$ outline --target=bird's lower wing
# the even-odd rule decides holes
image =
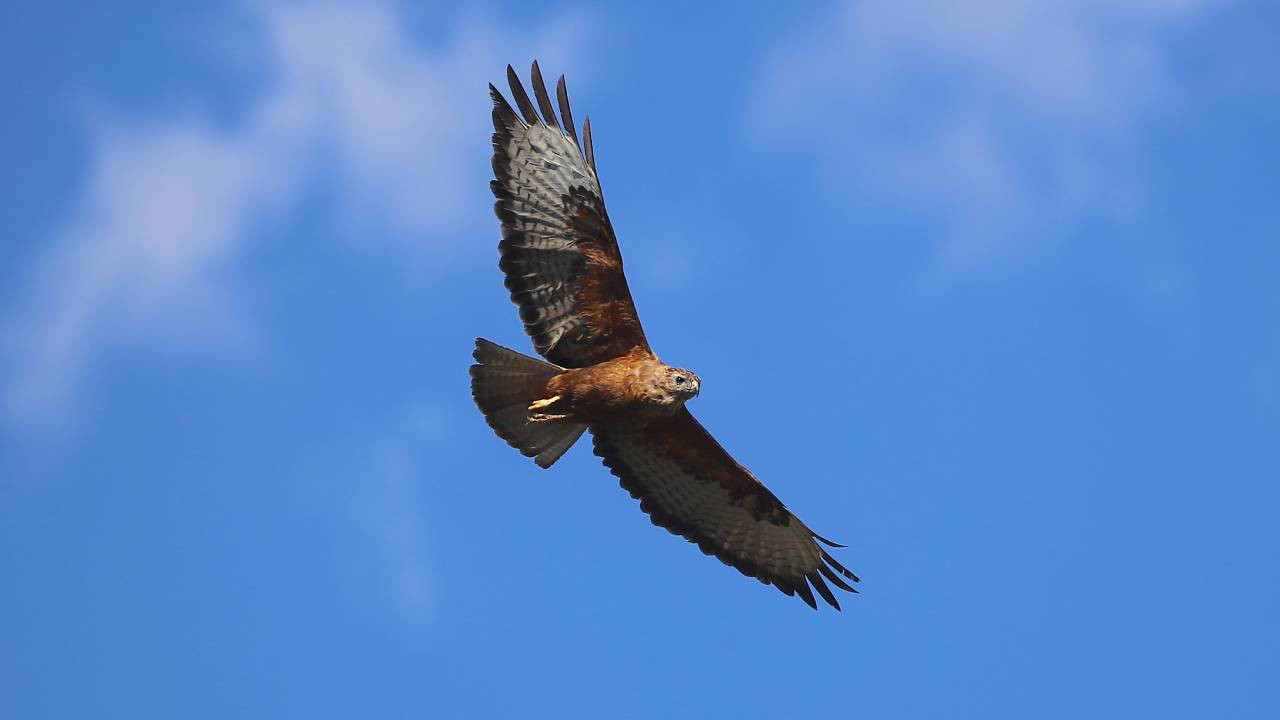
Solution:
[[[805,526],[762,484],[730,456],[684,408],[669,420],[643,427],[629,425],[592,427],[595,452],[657,525],[696,544],[704,552],[767,584],[772,584],[787,595],[797,594],[816,609],[812,588],[834,608],[841,607],[824,579],[842,590],[857,592],[842,577],[857,583],[858,578],[830,556],[818,541],[832,545]]]

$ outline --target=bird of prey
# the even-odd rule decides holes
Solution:
[[[547,469],[590,429],[596,453],[655,524],[696,544],[703,552],[816,608],[813,590],[835,609],[841,607],[827,582],[850,593],[858,579],[821,546],[842,547],[814,533],[746,469],[737,463],[688,411],[685,403],[699,394],[700,380],[694,373],[662,363],[647,342],[625,278],[619,246],[605,208],[597,172],[589,117],[578,140],[563,76],[559,78],[554,106],[535,60],[532,67],[533,101],[510,66],[506,70],[516,109],[491,85],[495,211],[501,222],[500,263],[510,295],[542,361],[478,338],[470,373],[473,398],[496,435]]]

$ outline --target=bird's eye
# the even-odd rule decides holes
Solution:
[[[675,383],[678,385],[683,385],[686,381],[686,377],[681,375],[675,377]]]

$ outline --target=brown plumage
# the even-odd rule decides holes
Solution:
[[[663,364],[649,347],[630,294],[616,237],[605,209],[597,173],[589,119],[584,124],[581,144],[574,128],[564,77],[559,78],[554,105],[535,61],[532,70],[533,100],[508,66],[510,90],[519,114],[492,84],[495,211],[502,224],[499,265],[534,348],[550,362],[538,360],[480,339],[471,369],[473,397],[497,435],[545,468],[550,466],[589,428],[596,453],[657,525],[682,536],[742,572],[816,607],[813,591],[838,610],[840,605],[827,583],[852,593],[858,579],[818,544],[840,547],[809,530],[779,499],[727,453],[684,407],[701,389],[695,374]]]

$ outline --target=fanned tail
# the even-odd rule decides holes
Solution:
[[[528,405],[544,397],[547,382],[562,371],[560,367],[478,338],[473,355],[478,364],[470,366],[473,398],[489,424],[499,436],[526,456],[532,457],[540,467],[550,468],[576,441],[588,426],[573,420],[554,420],[530,423]]]

